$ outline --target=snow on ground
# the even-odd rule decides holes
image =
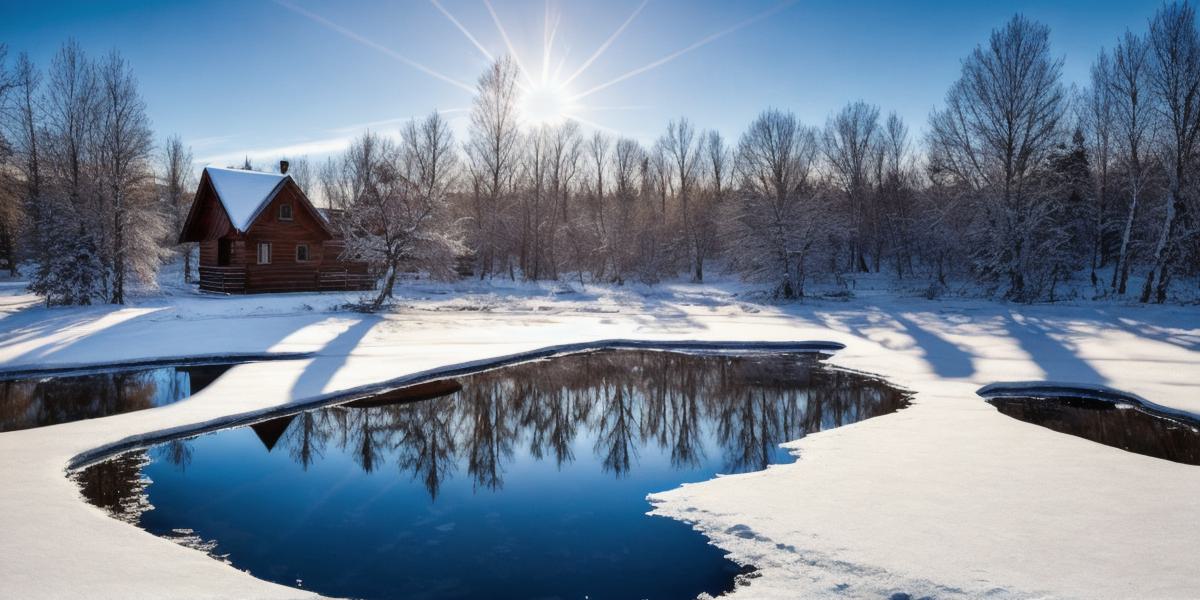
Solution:
[[[1200,586],[1200,468],[1135,455],[1004,417],[974,394],[979,387],[992,382],[1041,380],[1106,385],[1200,417],[1200,308],[1095,304],[1020,306],[973,300],[930,301],[878,293],[843,302],[828,300],[774,306],[733,283],[616,288],[563,284],[530,285],[465,283],[408,285],[392,313],[368,315],[338,310],[354,294],[286,294],[224,298],[171,289],[126,307],[42,308],[15,283],[0,283],[0,369],[83,364],[190,354],[312,352],[313,358],[241,365],[191,399],[157,409],[0,435],[0,589],[10,597],[306,597],[310,593],[267,583],[189,549],[117,521],[84,502],[63,472],[72,458],[102,446],[164,430],[197,427],[417,372],[555,345],[618,338],[654,340],[829,340],[846,344],[831,362],[884,377],[915,392],[914,406],[894,414],[817,434],[792,443],[800,460],[759,473],[725,477],[653,495],[654,512],[690,521],[738,560],[759,566],[759,576],[733,594],[738,598],[853,597],[905,594],[950,597],[1193,597]]]

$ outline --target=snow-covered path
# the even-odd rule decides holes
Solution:
[[[406,309],[382,317],[328,311],[338,296],[287,295],[240,298],[171,297],[121,309],[103,307],[63,310],[33,309],[14,287],[0,298],[0,368],[81,364],[166,356],[256,352],[314,352],[312,359],[241,365],[189,400],[157,409],[0,435],[0,595],[12,597],[303,597],[306,592],[266,583],[193,551],[112,519],[83,501],[63,471],[73,456],[127,438],[251,413],[421,371],[560,344],[616,338],[659,340],[828,340],[847,344],[832,363],[877,374],[916,392],[914,406],[901,412],[814,435],[795,443],[801,460],[758,473],[728,477],[657,494],[655,511],[692,521],[724,548],[761,569],[761,576],[737,594],[746,597],[933,595],[942,596],[1193,597],[1200,585],[1200,469],[1128,453],[1004,417],[974,394],[981,385],[998,381],[1043,380],[1107,385],[1200,416],[1200,310],[1183,307],[1056,306],[1018,307],[986,302],[877,299],[781,306],[750,305],[715,287],[667,286],[652,294],[600,291],[584,294],[428,296],[414,298]]]

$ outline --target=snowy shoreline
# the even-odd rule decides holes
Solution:
[[[288,295],[233,298],[159,298],[138,306],[46,310],[14,294],[3,299],[12,309],[0,321],[0,366],[59,366],[178,355],[181,342],[198,355],[265,352],[309,354],[307,358],[239,365],[196,396],[161,408],[0,435],[0,532],[0,575],[6,594],[26,598],[77,596],[136,598],[313,597],[310,591],[266,583],[197,552],[130,526],[85,503],[63,471],[78,456],[153,432],[179,431],[232,416],[296,410],[306,402],[446,368],[563,346],[617,339],[649,344],[683,339],[706,343],[724,340],[826,340],[846,346],[828,359],[831,365],[870,374],[913,392],[912,405],[903,411],[812,435],[788,444],[801,458],[757,473],[723,477],[654,494],[648,510],[692,523],[735,560],[759,568],[750,585],[733,591],[732,598],[855,597],[900,594],[969,597],[1189,597],[1200,584],[1200,575],[1183,566],[1199,562],[1200,470],[1103,446],[1007,418],[976,395],[981,386],[1004,381],[1056,381],[1118,389],[1190,415],[1200,415],[1200,328],[1195,307],[1019,306],[971,300],[938,301],[881,297],[787,305],[753,304],[719,285],[668,285],[648,293],[594,288],[572,297],[520,290],[446,295],[418,290],[401,302],[410,307],[379,315],[337,312],[340,295]],[[446,306],[496,309],[443,311]]]

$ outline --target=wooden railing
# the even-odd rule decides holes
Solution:
[[[344,290],[365,290],[374,289],[375,279],[365,272],[356,272],[349,269],[325,268],[320,271],[318,277],[319,288],[323,291]]]
[[[246,271],[244,267],[199,266],[200,288],[203,291],[219,293],[244,293],[246,289]]]
[[[376,281],[364,268],[314,267],[276,268],[269,270],[256,270],[252,274],[244,267],[228,267],[200,266],[199,270],[200,276],[200,289],[206,292],[230,294],[238,294],[250,292],[340,291],[368,290],[374,288]]]

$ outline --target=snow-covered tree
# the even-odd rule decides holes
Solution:
[[[341,213],[337,221],[346,242],[345,257],[367,261],[383,279],[383,283],[369,307],[376,311],[393,294],[396,277],[406,265],[426,271],[436,277],[452,276],[454,261],[463,248],[448,226],[447,196],[454,181],[456,165],[453,137],[445,120],[435,113],[418,124],[412,121],[403,128],[399,147],[388,139],[369,132],[357,139],[340,159],[331,162],[324,175],[325,194]]]
[[[158,268],[168,252],[163,243],[167,230],[166,216],[159,210],[154,193],[154,174],[152,166],[152,132],[133,72],[124,59],[115,51],[109,54],[99,69],[99,115],[94,154],[96,165],[100,215],[108,247],[106,266],[110,280],[110,302],[124,304],[128,277],[132,276],[145,285],[154,285]]]
[[[1061,137],[1066,100],[1061,78],[1062,60],[1050,56],[1049,28],[1017,14],[1001,28],[993,31],[987,44],[979,46],[963,61],[961,77],[950,88],[943,107],[932,114],[928,141],[931,166],[970,194],[976,217],[972,227],[975,267],[984,279],[1003,279],[1007,285],[1006,297],[1028,301],[1049,289],[1060,275],[1060,258],[1064,250],[1064,237],[1056,217],[1058,197],[1044,189],[1042,171],[1051,152]]]
[[[678,207],[682,241],[692,281],[703,282],[704,249],[702,245],[698,202],[696,198],[701,160],[701,145],[694,125],[686,117],[670,121],[666,131],[658,142],[667,160],[668,171],[664,171],[666,185],[673,188]]]
[[[190,210],[194,185],[192,153],[179,136],[172,136],[165,141],[161,153],[161,173],[159,179],[159,192],[162,211],[167,215],[170,225],[164,245],[173,246],[179,233],[182,229]],[[196,250],[196,243],[185,243],[178,249],[183,258],[183,271],[184,281],[190,284],[194,279],[193,255]]]
[[[823,151],[835,184],[843,193],[846,203],[845,213],[849,231],[849,247],[850,269],[858,271],[869,271],[865,255],[869,230],[873,225],[870,218],[872,211],[871,165],[879,133],[879,107],[858,100],[848,104],[827,122],[823,134]]]
[[[512,189],[520,158],[520,135],[517,110],[519,67],[511,57],[505,55],[492,64],[480,78],[477,85],[478,89],[471,112],[469,138],[466,145],[470,182],[471,207],[467,216],[471,224],[471,247],[476,251],[480,277],[494,273],[502,261],[506,262],[508,228],[507,222]]]
[[[814,167],[820,148],[815,130],[802,125],[792,113],[772,109],[764,112],[753,121],[738,143],[735,162],[737,189],[726,224],[731,265],[746,277],[773,283],[777,294],[786,298],[803,297],[809,256],[817,243],[826,212],[815,192],[813,179]]]
[[[1175,2],[1161,7],[1151,21],[1148,41],[1150,58],[1149,86],[1153,93],[1155,106],[1163,123],[1161,147],[1167,181],[1167,193],[1164,200],[1162,222],[1154,249],[1152,266],[1148,273],[1141,295],[1141,302],[1165,301],[1175,264],[1183,254],[1185,237],[1194,234],[1183,216],[1187,212],[1188,194],[1194,194],[1196,160],[1200,145],[1200,35],[1197,31],[1194,8],[1186,2]]]
[[[1114,146],[1121,182],[1121,189],[1126,197],[1126,208],[1119,226],[1119,243],[1110,288],[1118,294],[1125,294],[1132,258],[1135,227],[1143,197],[1152,184],[1152,171],[1155,164],[1151,151],[1156,126],[1148,80],[1150,65],[1149,47],[1143,37],[1127,31],[1112,52],[1111,58],[1103,52],[1093,68],[1093,87],[1104,87],[1109,97],[1110,114],[1099,113],[1096,120],[1105,119],[1113,130]]]

